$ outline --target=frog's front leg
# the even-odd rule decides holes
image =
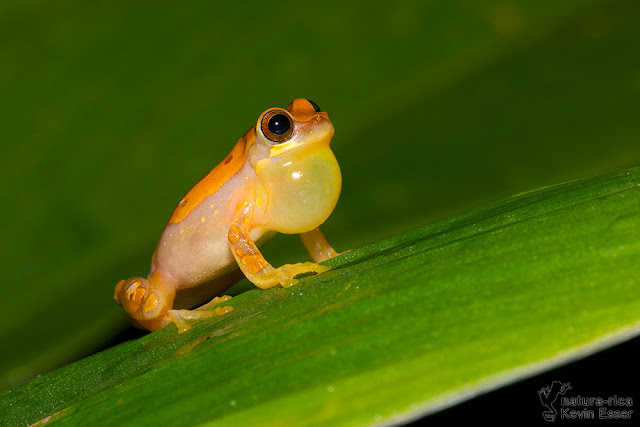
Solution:
[[[266,289],[279,285],[286,287],[292,286],[298,282],[294,277],[299,274],[310,272],[321,273],[328,271],[329,267],[310,262],[284,265],[278,268],[271,266],[265,259],[249,235],[252,222],[254,203],[244,201],[237,209],[237,215],[231,225],[228,234],[229,244],[234,257],[240,268],[247,278],[259,288]]]
[[[324,235],[318,227],[308,232],[299,234],[301,240],[304,246],[315,262],[319,263],[335,257],[341,255],[331,247]]]

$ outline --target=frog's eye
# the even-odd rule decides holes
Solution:
[[[319,106],[314,102],[308,99],[306,99],[313,107],[316,112],[321,112],[321,110]]]
[[[266,138],[273,142],[280,143],[287,141],[291,137],[293,130],[293,120],[285,110],[275,109],[266,113],[263,117],[261,123],[261,129]]]

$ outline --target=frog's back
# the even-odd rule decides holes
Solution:
[[[170,217],[168,224],[174,224],[179,223],[185,219],[192,211],[206,199],[215,193],[236,174],[238,173],[245,163],[250,146],[255,142],[255,128],[250,128],[239,140],[226,158],[206,175],[195,185],[193,186],[180,202]]]

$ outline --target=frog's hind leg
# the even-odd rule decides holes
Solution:
[[[149,321],[160,318],[172,307],[175,295],[175,283],[166,275],[156,272],[151,275],[147,278],[135,277],[126,280],[122,280],[118,283],[114,292],[114,299],[123,307],[130,317],[140,322]]]
[[[169,320],[177,326],[179,334],[191,328],[192,324],[200,320],[211,318],[225,314],[233,310],[232,306],[217,307],[212,310],[207,310],[211,307],[225,301],[231,299],[231,296],[226,296],[216,297],[206,304],[193,310],[182,309],[174,310],[169,310],[166,315]]]
[[[178,328],[178,332],[183,332],[189,329],[197,321],[222,315],[234,309],[231,306],[217,307],[212,310],[209,309],[232,298],[229,295],[215,296],[220,294],[244,277],[240,270],[235,269],[208,282],[195,286],[179,290],[174,300],[173,309],[168,312],[165,317],[166,324],[175,323]],[[205,301],[210,301],[203,305],[199,305]]]

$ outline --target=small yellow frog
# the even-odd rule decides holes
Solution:
[[[280,285],[287,287],[296,284],[295,275],[308,272],[322,273],[330,268],[316,264],[338,255],[318,228],[331,214],[339,197],[342,179],[338,163],[329,145],[335,130],[327,114],[311,101],[297,98],[286,109],[272,108],[261,114],[256,125],[245,133],[226,158],[195,185],[183,198],[171,216],[153,255],[148,278],[134,277],[117,283],[114,297],[138,325],[153,331],[175,323],[179,331],[187,330],[193,321],[223,314],[233,307],[218,307],[213,310],[204,310],[232,297],[215,297],[242,277],[238,269],[259,288],[265,289]],[[298,234],[314,261],[273,268],[264,258],[258,248],[270,240],[277,233]],[[212,298],[210,302],[194,310],[186,310]]]

